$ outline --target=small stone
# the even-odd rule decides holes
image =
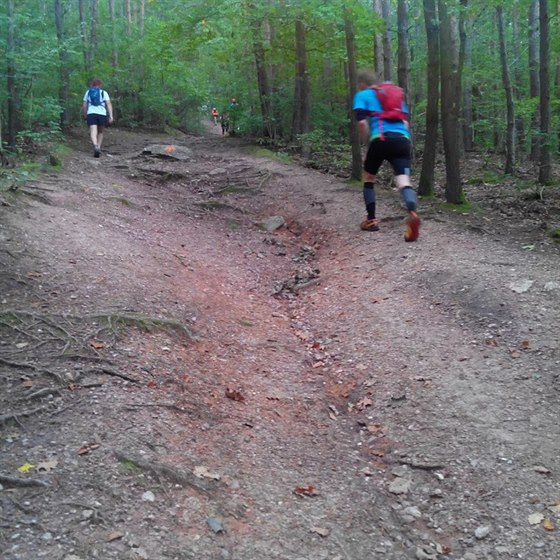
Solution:
[[[478,540],[483,539],[490,534],[491,530],[491,527],[487,526],[479,526],[475,531],[475,536]]]
[[[389,492],[396,494],[407,494],[413,482],[409,479],[401,478],[396,478],[390,483],[389,488]]]
[[[416,551],[415,556],[417,560],[437,560],[437,552],[428,546],[424,546],[420,547],[417,547]]]
[[[411,516],[415,518],[419,518],[423,517],[418,507],[414,506],[409,506],[404,509],[403,514]]]
[[[534,283],[534,281],[526,279],[525,279],[510,284],[510,289],[516,293],[520,294],[526,292],[531,288]]]
[[[549,282],[547,282],[544,286],[544,291],[549,292],[560,290],[560,283],[553,281]]]
[[[155,501],[155,497],[154,493],[150,491],[147,491],[143,493],[142,498],[143,501],[153,502]]]
[[[221,533],[225,531],[223,525],[218,519],[210,517],[207,519],[207,523],[211,530],[215,533]]]
[[[271,232],[275,231],[279,229],[285,225],[285,219],[281,216],[273,216],[255,223],[260,228],[266,231]]]
[[[461,560],[477,560],[477,556],[474,553],[468,552],[463,556],[463,559]]]

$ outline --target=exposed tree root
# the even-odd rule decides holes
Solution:
[[[36,479],[16,477],[0,474],[0,483],[6,486],[11,487],[48,487],[51,485],[46,481]]]
[[[149,461],[137,457],[133,457],[120,451],[114,450],[114,454],[119,461],[147,472],[153,475],[159,479],[166,479],[172,483],[190,487],[198,491],[205,493],[209,492],[210,488],[209,483],[197,478],[191,473],[186,473],[168,465]]]

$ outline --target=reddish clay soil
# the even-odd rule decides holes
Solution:
[[[60,172],[47,172],[0,207],[0,406],[0,556],[5,559],[298,560],[513,559],[556,560],[560,559],[559,250],[545,230],[558,222],[557,207],[546,201],[530,201],[503,185],[467,187],[469,198],[480,204],[467,215],[444,209],[435,201],[421,202],[422,230],[418,243],[404,243],[403,209],[396,193],[385,184],[379,188],[381,232],[361,232],[362,192],[340,178],[261,156],[235,139],[216,135],[213,128],[207,136],[166,136],[109,129],[101,159],[92,158],[84,129],[69,137],[73,149]],[[180,161],[141,153],[147,145],[172,146]],[[269,233],[257,223],[281,215],[287,224]],[[480,164],[471,159],[467,173]]]

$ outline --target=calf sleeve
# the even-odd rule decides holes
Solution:
[[[363,195],[368,217],[368,219],[373,219],[376,215],[376,200],[374,186],[374,182],[364,182],[363,189]]]
[[[407,186],[401,189],[401,194],[406,206],[407,210],[410,212],[416,211],[417,205],[417,199],[416,194],[413,188],[409,186]]]

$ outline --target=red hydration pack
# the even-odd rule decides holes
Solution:
[[[397,85],[391,82],[387,82],[371,87],[376,93],[382,108],[382,112],[371,112],[371,116],[376,116],[378,120],[381,140],[384,140],[382,120],[395,121],[408,121],[408,114],[403,111],[404,95],[403,89]]]

